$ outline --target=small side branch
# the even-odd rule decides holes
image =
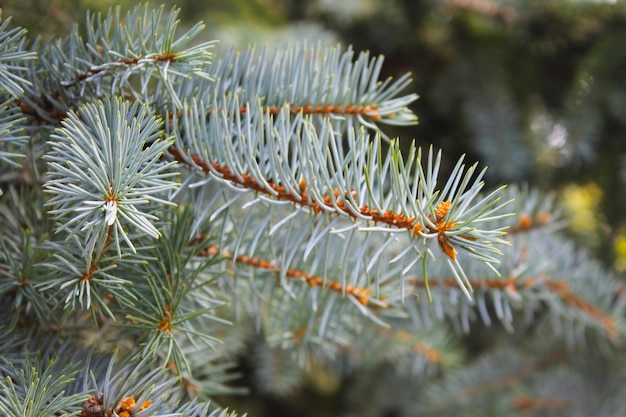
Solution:
[[[457,224],[446,217],[451,205],[450,200],[439,203],[435,209],[435,218],[429,217],[427,224],[435,225],[423,227],[416,217],[390,211],[381,212],[366,205],[357,208],[358,214],[341,199],[341,193],[338,189],[334,189],[334,198],[329,195],[323,196],[320,202],[308,195],[306,182],[302,179],[299,185],[299,194],[290,193],[285,187],[268,180],[263,185],[248,173],[243,173],[238,176],[231,172],[228,167],[215,162],[211,163],[202,159],[197,155],[190,155],[194,165],[200,167],[205,174],[216,174],[222,179],[243,188],[267,195],[280,201],[290,201],[295,204],[308,207],[316,214],[324,211],[326,207],[334,207],[335,210],[356,220],[362,217],[369,217],[375,224],[385,224],[391,228],[404,229],[418,237],[423,233],[436,234],[439,245],[445,254],[453,260],[456,260],[457,252],[450,243],[450,239],[446,232],[451,231]],[[170,147],[169,151],[176,161],[182,164],[191,165],[187,160],[188,156],[176,147]],[[460,238],[472,241],[476,238],[465,235],[459,235]],[[351,196],[356,197],[354,189]]]
[[[283,106],[269,105],[261,107],[263,112],[276,116],[281,112],[284,107],[288,108],[290,113],[293,115],[301,114],[305,115],[317,115],[328,116],[332,115],[355,116],[360,116],[375,122],[385,119],[392,119],[396,117],[396,113],[381,115],[378,111],[379,107],[375,104],[365,105],[350,104],[346,105],[318,104],[296,105],[287,103]],[[248,106],[242,106],[238,109],[240,114],[244,114],[248,110]],[[207,118],[212,114],[212,109],[206,114]],[[183,115],[179,111],[178,116]],[[219,113],[220,109],[215,110]]]
[[[510,277],[505,279],[470,279],[470,283],[473,288],[478,288],[497,289],[504,290],[512,294],[517,294],[522,290],[538,287],[557,295],[564,303],[577,310],[601,325],[610,339],[617,339],[619,332],[617,325],[612,317],[581,297],[570,291],[567,282],[563,281],[551,281],[543,278],[519,280],[515,277]],[[445,279],[429,280],[427,284],[431,287],[457,288],[457,281],[453,278],[447,278]],[[422,279],[409,279],[406,282],[420,288],[426,288],[426,282]]]
[[[286,269],[285,276],[292,279],[306,283],[312,287],[316,287],[327,288],[334,292],[352,296],[360,303],[366,307],[369,303],[371,294],[371,290],[366,288],[360,288],[349,285],[343,286],[339,283],[334,281],[330,281],[318,276],[295,269]],[[210,245],[204,249],[198,254],[201,256],[211,256],[220,255],[236,263],[242,263],[254,268],[262,269],[280,274],[282,269],[270,261],[244,255],[233,257],[231,253],[227,250],[219,251],[217,245]],[[377,300],[375,306],[386,308],[389,304],[383,301]],[[201,237],[195,241],[204,241]]]
[[[542,211],[537,213],[532,216],[526,214],[522,214],[518,216],[518,223],[512,227],[508,231],[509,236],[510,235],[523,233],[546,225],[553,221],[551,213],[546,211]]]
[[[105,253],[111,242],[111,237],[113,233],[113,229],[114,225],[111,224],[107,229],[107,234],[103,246],[97,259],[94,259],[91,263],[89,269],[79,280],[80,283],[91,280],[93,277],[94,272],[98,269],[99,265],[105,254]]]
[[[61,83],[65,87],[69,87],[89,79],[105,72],[112,66],[116,66],[133,67],[146,62],[165,62],[172,63],[176,62],[177,53],[172,53],[170,54],[165,54],[161,55],[157,54],[153,54],[149,56],[143,56],[126,58],[122,58],[111,62],[105,67],[101,65],[91,67],[84,72],[78,74],[68,81]],[[100,47],[97,49],[102,52],[102,48]]]

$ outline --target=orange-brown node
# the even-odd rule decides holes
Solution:
[[[561,409],[570,407],[570,402],[565,400],[559,399],[546,399],[528,396],[518,396],[512,400],[512,403],[515,408],[522,410],[537,410],[544,409],[542,410],[555,409]]]
[[[302,106],[297,106],[293,108],[292,111],[293,114],[297,114],[301,112],[302,110]]]
[[[417,344],[412,347],[414,351],[419,354],[426,358],[427,361],[431,363],[439,363],[441,360],[441,352],[434,348],[430,346],[426,345],[422,343]]]
[[[183,378],[182,381],[183,386],[195,396],[198,394],[198,387],[194,384],[185,378]]]
[[[370,120],[375,121],[380,121],[382,118],[383,117],[377,114],[373,114],[368,116]]]
[[[218,253],[217,245],[212,245],[208,247],[207,250],[210,255],[217,255]]]
[[[503,285],[507,287],[510,285],[515,285],[517,281],[517,277],[513,276],[510,276],[503,281]]]
[[[118,409],[122,411],[132,411],[136,405],[136,402],[133,396],[130,396],[125,398],[121,401],[119,406]]]
[[[18,281],[20,287],[23,288],[27,285],[28,279],[26,276],[21,276]],[[0,268],[0,271],[4,271],[4,269],[2,268]]]
[[[448,200],[446,201],[441,202],[436,206],[435,211],[436,221],[441,222],[449,211],[451,206],[451,201]]]
[[[324,113],[328,114],[329,113],[333,112],[334,106],[330,105],[326,105],[324,108]]]
[[[24,102],[19,102],[19,106],[22,113],[31,115],[35,114],[35,111],[31,108]]]
[[[147,400],[139,407],[138,411],[142,411],[148,408],[152,405],[152,401],[151,400]]]
[[[307,278],[307,274],[302,271],[291,269],[293,270],[288,270],[286,275],[293,278],[302,278],[306,279]]]
[[[311,104],[307,104],[309,105],[304,106],[303,111],[303,113],[308,114],[310,114],[313,110],[313,106]]]
[[[526,215],[527,214],[523,214],[519,216],[518,224],[518,228],[522,230],[526,230],[531,228],[532,224],[532,220],[531,220],[530,216]]]
[[[81,417],[91,417],[104,416],[103,396],[102,392],[97,399],[94,395],[90,395],[88,399],[82,404],[83,410],[81,413]]]
[[[356,106],[352,105],[348,105],[345,110],[346,113],[349,114],[354,114],[356,111]]]
[[[336,106],[335,107],[332,111],[333,113],[337,114],[342,112],[342,106],[340,105]]]
[[[272,263],[266,260],[264,260],[260,263],[260,267],[261,267],[265,269],[274,269],[275,267]]]
[[[551,213],[547,212],[540,212],[535,214],[535,222],[538,224],[545,224],[551,221]]]
[[[564,293],[568,292],[568,286],[566,282],[562,281],[558,281],[556,282],[552,282],[549,284],[549,288],[550,287],[556,290],[556,291],[560,293]]]
[[[163,313],[163,318],[160,323],[158,328],[156,328],[160,331],[163,331],[168,334],[171,334],[171,322],[172,312],[171,307],[167,304],[165,310]]]
[[[314,112],[317,113],[322,113],[323,111],[323,106],[321,105],[317,105],[315,108]]]
[[[320,285],[322,284],[322,280],[321,278],[316,276],[309,279],[307,281],[309,285],[314,286]]]
[[[66,116],[65,112],[62,112],[56,109],[52,109],[49,114],[50,114],[51,117],[58,120],[64,119]]]
[[[363,305],[367,306],[369,302],[368,298],[371,294],[371,289],[351,288],[351,291],[348,291],[348,288],[346,288],[346,292],[353,296]]]
[[[368,297],[371,293],[371,291],[364,289],[355,288],[351,295],[353,295],[357,297]]]
[[[368,206],[364,206],[361,210],[361,214],[369,215],[376,223],[384,218],[380,214],[377,209],[372,209],[370,210]]]
[[[525,410],[542,408],[542,401],[536,398],[525,396],[519,396],[512,400],[513,405],[515,408]]]
[[[305,335],[306,335],[307,327],[305,326],[298,329],[293,333],[293,338],[295,342],[301,342]]]
[[[441,248],[445,254],[453,260],[456,260],[456,256],[457,252],[448,242],[449,242],[449,238],[443,232],[439,232],[438,237],[438,242]]]
[[[159,327],[157,328],[159,331],[163,331],[168,334],[171,334],[171,324],[169,318],[170,317],[164,317],[162,321],[160,323]]]
[[[163,55],[158,55],[154,58],[158,61],[163,61],[161,62],[168,61],[175,61],[177,54],[175,53],[168,53]],[[138,61],[136,58],[132,58],[134,59]]]
[[[358,106],[357,110],[355,111],[359,114],[363,114],[364,112],[364,107],[362,106]]]
[[[517,289],[515,283],[515,279],[516,278],[512,277],[505,282],[504,287],[510,294],[517,294]]]
[[[88,281],[93,278],[93,273],[92,271],[88,271],[87,273],[80,278],[79,282],[83,282]]]
[[[408,342],[412,340],[412,338],[409,332],[402,330],[398,331],[397,330],[395,337],[402,342]]]

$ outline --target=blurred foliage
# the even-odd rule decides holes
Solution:
[[[602,191],[594,182],[584,185],[580,185],[570,184],[563,188],[560,193],[562,197],[562,204],[564,207],[566,217],[570,225],[571,232],[578,240],[587,244],[598,244],[598,240],[602,238],[602,227],[604,223],[602,214],[598,210],[598,203],[602,198]]]
[[[546,190],[558,190],[571,222],[571,233],[580,243],[588,246],[607,264],[621,271],[626,269],[626,82],[626,1],[550,0],[239,0],[167,0],[158,2],[181,7],[185,25],[202,19],[208,26],[206,37],[237,44],[252,42],[259,44],[300,41],[350,44],[356,49],[385,55],[384,71],[390,76],[412,71],[414,79],[412,87],[421,97],[413,107],[421,122],[412,130],[402,129],[402,136],[442,148],[448,157],[443,160],[455,161],[459,154],[468,153],[468,163],[478,160],[489,166],[487,179],[492,185],[504,182],[530,183]],[[0,0],[3,16],[12,16],[15,22],[44,37],[56,33],[67,33],[72,21],[81,21],[86,9],[101,11],[115,4],[134,5],[132,0]],[[293,404],[281,404],[300,416],[313,415],[302,407],[301,393],[293,397]],[[311,380],[304,389],[322,393]],[[325,402],[336,401],[332,393],[324,392]]]

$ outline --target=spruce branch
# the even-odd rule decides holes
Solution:
[[[209,67],[208,74],[211,79],[190,78],[179,84],[175,95],[185,97],[195,97],[200,101],[212,104],[212,108],[207,109],[207,117],[213,112],[230,112],[231,118],[236,113],[246,112],[245,103],[258,103],[264,112],[277,116],[285,107],[294,115],[317,115],[318,122],[329,118],[335,121],[338,128],[348,130],[358,130],[363,125],[381,132],[377,124],[402,125],[416,124],[417,118],[407,106],[418,98],[415,94],[401,95],[411,81],[408,74],[394,80],[378,81],[384,58],[380,56],[372,59],[366,51],[356,57],[352,49],[313,47],[297,44],[272,50],[249,47],[243,51],[231,50],[220,50],[218,59]],[[230,103],[230,97],[237,94],[241,106],[233,108]],[[162,101],[169,102],[166,96]]]
[[[4,359],[0,365],[0,374],[3,378],[0,382],[0,413],[7,417],[33,417],[59,415],[77,415],[80,403],[87,397],[87,393],[67,393],[67,386],[76,379],[80,363],[67,363],[57,358],[47,359],[36,355],[32,357],[27,355],[24,362],[19,366]]]
[[[21,166],[14,159],[25,157],[22,153],[18,152],[28,138],[21,131],[24,120],[19,111],[12,103],[16,99],[25,92],[23,86],[31,84],[25,78],[28,62],[36,59],[36,53],[27,50],[26,39],[26,30],[21,28],[10,28],[10,18],[0,21],[0,162],[5,162],[14,167]],[[1,196],[4,190],[0,190]]]
[[[479,198],[484,171],[474,176],[475,166],[465,170],[461,158],[443,189],[439,189],[437,183],[441,154],[435,155],[431,148],[428,154],[426,170],[422,166],[422,155],[412,146],[405,164],[397,141],[391,141],[389,151],[383,158],[380,137],[371,142],[365,133],[347,132],[347,153],[337,150],[342,146],[333,129],[326,124],[318,131],[308,117],[300,115],[294,118],[286,107],[275,119],[254,104],[232,120],[223,112],[205,117],[206,110],[202,102],[185,104],[183,117],[173,119],[171,127],[174,136],[181,139],[169,151],[175,160],[206,174],[207,180],[214,179],[242,191],[249,190],[260,196],[257,202],[293,203],[314,214],[322,213],[352,219],[354,228],[364,232],[386,234],[388,244],[401,232],[408,237],[408,242],[396,260],[410,254],[412,260],[404,268],[409,270],[428,253],[432,243],[436,241],[449,260],[450,265],[467,297],[471,299],[468,281],[457,259],[457,249],[488,264],[497,263],[498,245],[505,243],[500,237],[504,232],[500,229],[481,229],[476,225],[500,219],[508,214],[500,214],[507,203],[499,203],[498,190]],[[238,100],[234,98],[229,107],[239,109]],[[368,269],[378,260],[375,256]]]
[[[611,394],[623,390],[624,378],[620,372],[598,372],[598,364],[603,362],[606,352],[600,353],[598,348],[589,346],[582,351],[576,352],[552,346],[531,346],[527,343],[522,343],[523,349],[507,346],[497,347],[493,353],[483,356],[470,365],[453,371],[437,383],[428,385],[419,397],[407,411],[409,413],[430,416],[449,414],[461,416],[474,416],[478,412],[491,412],[495,409],[502,415],[588,415],[600,412],[604,416],[620,416],[625,411],[623,401]],[[622,368],[623,361],[619,359],[613,363],[617,370]]]
[[[414,303],[420,323],[430,323],[434,320],[451,319],[460,332],[470,333],[470,323],[477,318],[488,326],[492,326],[494,317],[511,332],[516,328],[522,328],[540,319],[550,331],[563,337],[573,344],[583,343],[590,332],[600,335],[615,343],[619,342],[624,332],[623,312],[624,306],[621,297],[622,287],[616,277],[595,263],[583,262],[587,255],[561,239],[551,235],[550,227],[512,236],[510,240],[511,246],[504,251],[503,260],[499,268],[502,278],[489,278],[487,270],[479,263],[467,263],[467,273],[474,291],[473,303],[464,298],[455,278],[450,276],[444,267],[435,263],[429,264],[429,284],[420,275],[403,279],[408,290],[421,295],[431,291],[433,295],[433,304]],[[395,301],[391,296],[388,300],[392,306]]]
[[[167,416],[178,400],[177,396],[171,392],[176,382],[162,367],[151,368],[149,361],[143,360],[137,363],[128,362],[118,359],[117,353],[108,357],[97,357],[88,363],[83,372],[82,378],[83,392],[93,392],[82,406],[83,410],[82,415],[88,417],[101,415],[136,416]]]
[[[67,232],[67,237],[78,236],[85,240],[83,255],[94,254],[96,258],[111,242],[121,257],[120,245],[122,241],[135,252],[134,246],[125,227],[129,226],[145,235],[158,238],[160,234],[153,223],[158,218],[150,212],[159,204],[173,204],[159,196],[177,186],[171,179],[177,174],[170,171],[172,164],[160,161],[161,155],[172,142],[161,138],[160,121],[144,107],[138,103],[130,104],[119,99],[114,99],[84,106],[79,109],[80,115],[72,111],[61,128],[53,134],[49,143],[51,150],[47,155],[50,177],[43,188],[52,196],[46,205],[55,207],[49,211],[59,223],[57,230]]]
[[[192,76],[207,77],[205,70],[212,56],[210,50],[214,42],[205,42],[189,47],[193,40],[204,27],[203,23],[198,23],[181,36],[176,37],[179,9],[174,8],[167,16],[163,16],[164,6],[152,10],[147,4],[142,7],[135,7],[126,16],[122,17],[120,6],[110,11],[104,19],[92,15],[87,18],[87,33],[85,47],[91,59],[78,61],[83,65],[71,69],[76,73],[71,79],[61,83],[65,86],[70,86],[87,81],[94,81],[103,77],[110,77],[111,87],[114,91],[121,87],[132,93],[134,97],[149,102],[149,82],[154,76],[161,82],[161,86],[171,94],[171,99],[179,109],[182,101],[174,91],[174,79]],[[140,91],[136,92],[128,81],[133,73],[140,73]]]
[[[368,305],[370,301],[369,299],[372,292],[370,288],[360,288],[349,285],[344,286],[339,282],[331,281],[320,276],[311,274],[300,270],[290,269],[283,273],[288,278],[295,280],[301,281],[312,287],[320,286],[343,295],[353,297],[360,303],[364,305]],[[272,260],[262,259],[241,254],[234,258],[228,250],[219,251],[216,244],[211,244],[199,252],[199,256],[207,256],[214,257],[218,255],[233,262],[246,265],[250,267],[274,272],[278,276],[283,275],[280,269]],[[376,305],[383,308],[388,307],[384,301],[375,301]]]
[[[123,16],[120,6],[110,10],[104,18],[99,15],[87,15],[86,38],[82,38],[76,25],[68,36],[55,42],[37,43],[40,59],[28,68],[28,82],[33,84],[20,99],[18,103],[24,114],[55,126],[66,117],[68,112],[93,99],[114,96],[122,96],[129,100],[153,104],[154,91],[166,90],[169,102],[180,109],[181,99],[175,92],[175,86],[188,77],[207,78],[206,69],[211,59],[213,42],[205,42],[193,45],[194,40],[205,26],[200,22],[181,35],[177,35],[179,9],[173,8],[169,14],[164,13],[164,6],[154,10],[146,4],[134,8]]]
[[[548,194],[537,189],[526,186],[513,185],[507,188],[504,193],[503,198],[513,200],[512,206],[512,210],[516,215],[504,220],[503,224],[508,226],[507,233],[508,238],[514,235],[529,233],[540,229],[544,233],[554,233],[558,232],[564,228],[566,224],[562,216],[562,209],[556,202],[556,196],[553,194]]]
[[[24,86],[31,84],[20,74],[26,72],[26,61],[35,60],[37,56],[35,52],[27,51],[26,38],[26,30],[22,28],[10,28],[10,18],[3,20],[0,24],[0,91],[3,96],[8,93],[12,98],[16,98],[23,94],[24,90]]]
[[[432,326],[428,328],[421,328],[417,332],[415,326],[411,321],[404,318],[396,318],[393,322],[393,326],[389,328],[371,326],[363,329],[349,346],[345,346],[345,352],[330,364],[333,368],[337,368],[348,373],[353,369],[376,370],[382,363],[389,364],[398,374],[419,378],[454,369],[464,361],[456,336],[450,330],[441,326]]]
[[[563,225],[554,201],[533,189],[510,187],[485,191],[485,172],[459,158],[445,179],[441,152],[411,145],[405,150],[381,131],[381,125],[410,125],[418,121],[408,107],[418,96],[406,92],[411,76],[379,81],[383,58],[347,50],[296,45],[213,52],[213,41],[193,45],[203,25],[198,23],[181,36],[176,35],[179,10],[151,9],[145,4],[124,15],[118,7],[103,17],[90,14],[82,38],[77,27],[61,40],[27,42],[23,31],[0,23],[0,164],[16,166],[28,138],[34,172],[1,174],[2,182],[12,182],[0,202],[0,314],[8,320],[0,326],[0,343],[0,415],[77,415],[81,417],[203,416],[224,417],[234,414],[199,399],[243,391],[233,387],[236,360],[253,342],[252,365],[265,393],[284,394],[302,383],[306,368],[315,362],[346,376],[358,368],[374,374],[382,367],[395,368],[397,374],[425,385],[438,373],[445,377],[419,397],[418,411],[424,415],[490,413],[490,405],[509,413],[548,413],[581,408],[581,400],[560,390],[558,386],[583,387],[568,371],[549,373],[561,357],[532,362],[509,350],[481,358],[468,372],[454,370],[464,359],[454,329],[466,333],[476,318],[488,326],[498,321],[508,330],[534,328],[577,349],[594,336],[609,353],[624,335],[624,288],[617,278],[554,233]],[[113,355],[99,352],[114,345],[119,351]],[[623,387],[623,376],[610,380]]]
[[[158,417],[181,416],[208,417],[226,417],[230,415],[227,411],[209,402],[204,402],[194,399],[188,400],[183,397],[181,391],[176,388],[177,378],[172,377],[168,369],[156,366],[148,359],[135,362],[120,358],[120,354],[95,356],[86,366],[80,376],[82,384],[81,391],[94,393],[83,403],[82,415],[86,417],[96,417],[102,415],[116,415],[120,417]]]
[[[171,362],[171,367],[177,372],[190,374],[191,368],[184,350],[184,340],[188,340],[195,349],[206,347],[213,349],[222,341],[210,334],[216,329],[209,322],[225,325],[230,323],[214,315],[213,311],[225,303],[208,287],[213,278],[205,277],[207,268],[217,261],[217,257],[201,260],[195,255],[199,249],[189,245],[190,230],[194,220],[193,211],[189,209],[178,213],[166,231],[166,235],[157,241],[153,247],[142,252],[146,261],[133,266],[135,279],[132,290],[137,296],[118,300],[124,316],[124,321],[118,324],[123,328],[123,335],[139,334],[136,342],[141,348],[136,351],[135,356],[142,358],[160,355],[165,365]]]
[[[122,242],[132,253],[142,246],[141,237],[159,238],[160,234],[154,223],[158,219],[154,213],[161,207],[173,205],[162,195],[177,186],[171,179],[177,174],[170,171],[172,163],[161,161],[161,155],[172,142],[161,138],[160,121],[146,108],[139,103],[129,103],[117,98],[83,106],[76,112],[71,112],[64,124],[51,137],[46,158],[49,162],[49,178],[43,189],[52,196],[45,205],[53,207],[49,212],[58,223],[57,232],[64,232],[65,243],[50,242],[48,249],[54,250],[53,259],[44,264],[60,275],[41,285],[43,289],[63,290],[73,288],[65,298],[66,306],[75,306],[77,301],[82,307],[89,308],[93,299],[98,301],[97,305],[112,316],[100,289],[106,288],[109,292],[128,299],[128,291],[124,288],[130,281],[114,276],[111,272],[127,253],[122,248]],[[117,258],[110,256],[109,246],[116,249]]]
[[[9,101],[0,104],[0,162],[4,162],[15,168],[20,167],[20,164],[14,160],[25,156],[22,153],[18,152],[23,146],[28,138],[27,136],[20,132],[24,119],[17,108],[12,106]],[[2,190],[0,190],[0,195],[2,195]]]
[[[42,262],[45,256],[44,250],[36,246],[28,230],[22,230],[18,241],[12,241],[8,239],[0,239],[0,296],[11,296],[14,300],[11,310],[11,317],[8,321],[10,328],[15,328],[18,322],[25,320],[26,311],[32,311],[40,323],[44,323],[50,319],[50,312],[51,306],[49,301],[37,288],[41,283],[42,278],[38,263]]]
[[[44,249],[50,253],[51,257],[38,265],[46,271],[47,279],[36,286],[47,295],[60,307],[66,310],[66,316],[79,307],[90,311],[95,319],[98,313],[103,312],[110,318],[115,318],[115,314],[110,310],[108,298],[131,298],[136,296],[129,291],[128,286],[132,283],[128,279],[119,276],[113,271],[126,260],[116,255],[107,254],[104,249],[98,256],[94,257],[89,253],[85,253],[85,249],[81,240],[74,236],[67,242],[46,242]]]

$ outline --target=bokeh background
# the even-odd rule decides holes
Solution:
[[[388,132],[407,140],[443,148],[447,161],[455,162],[461,154],[488,167],[487,180],[493,186],[505,183],[527,184],[557,196],[569,221],[568,235],[592,253],[608,268],[623,274],[626,268],[626,2],[587,0],[360,0],[169,0],[150,3],[181,7],[182,29],[202,19],[207,26],[203,39],[219,39],[222,45],[272,45],[296,42],[351,45],[356,51],[365,50],[385,56],[384,76],[397,76],[410,71],[414,79],[411,90],[421,96],[412,106],[420,121],[419,125]],[[50,39],[69,32],[73,24],[83,22],[87,8],[98,13],[118,4],[125,8],[136,4],[135,0],[0,0],[3,18],[10,16],[34,36]],[[250,409],[257,416],[270,409],[276,415],[327,415],[332,415],[344,393],[337,382],[324,373],[312,374],[310,383],[288,398],[262,397],[250,383],[253,395],[235,400],[238,410]],[[241,361],[245,375],[246,360]]]

